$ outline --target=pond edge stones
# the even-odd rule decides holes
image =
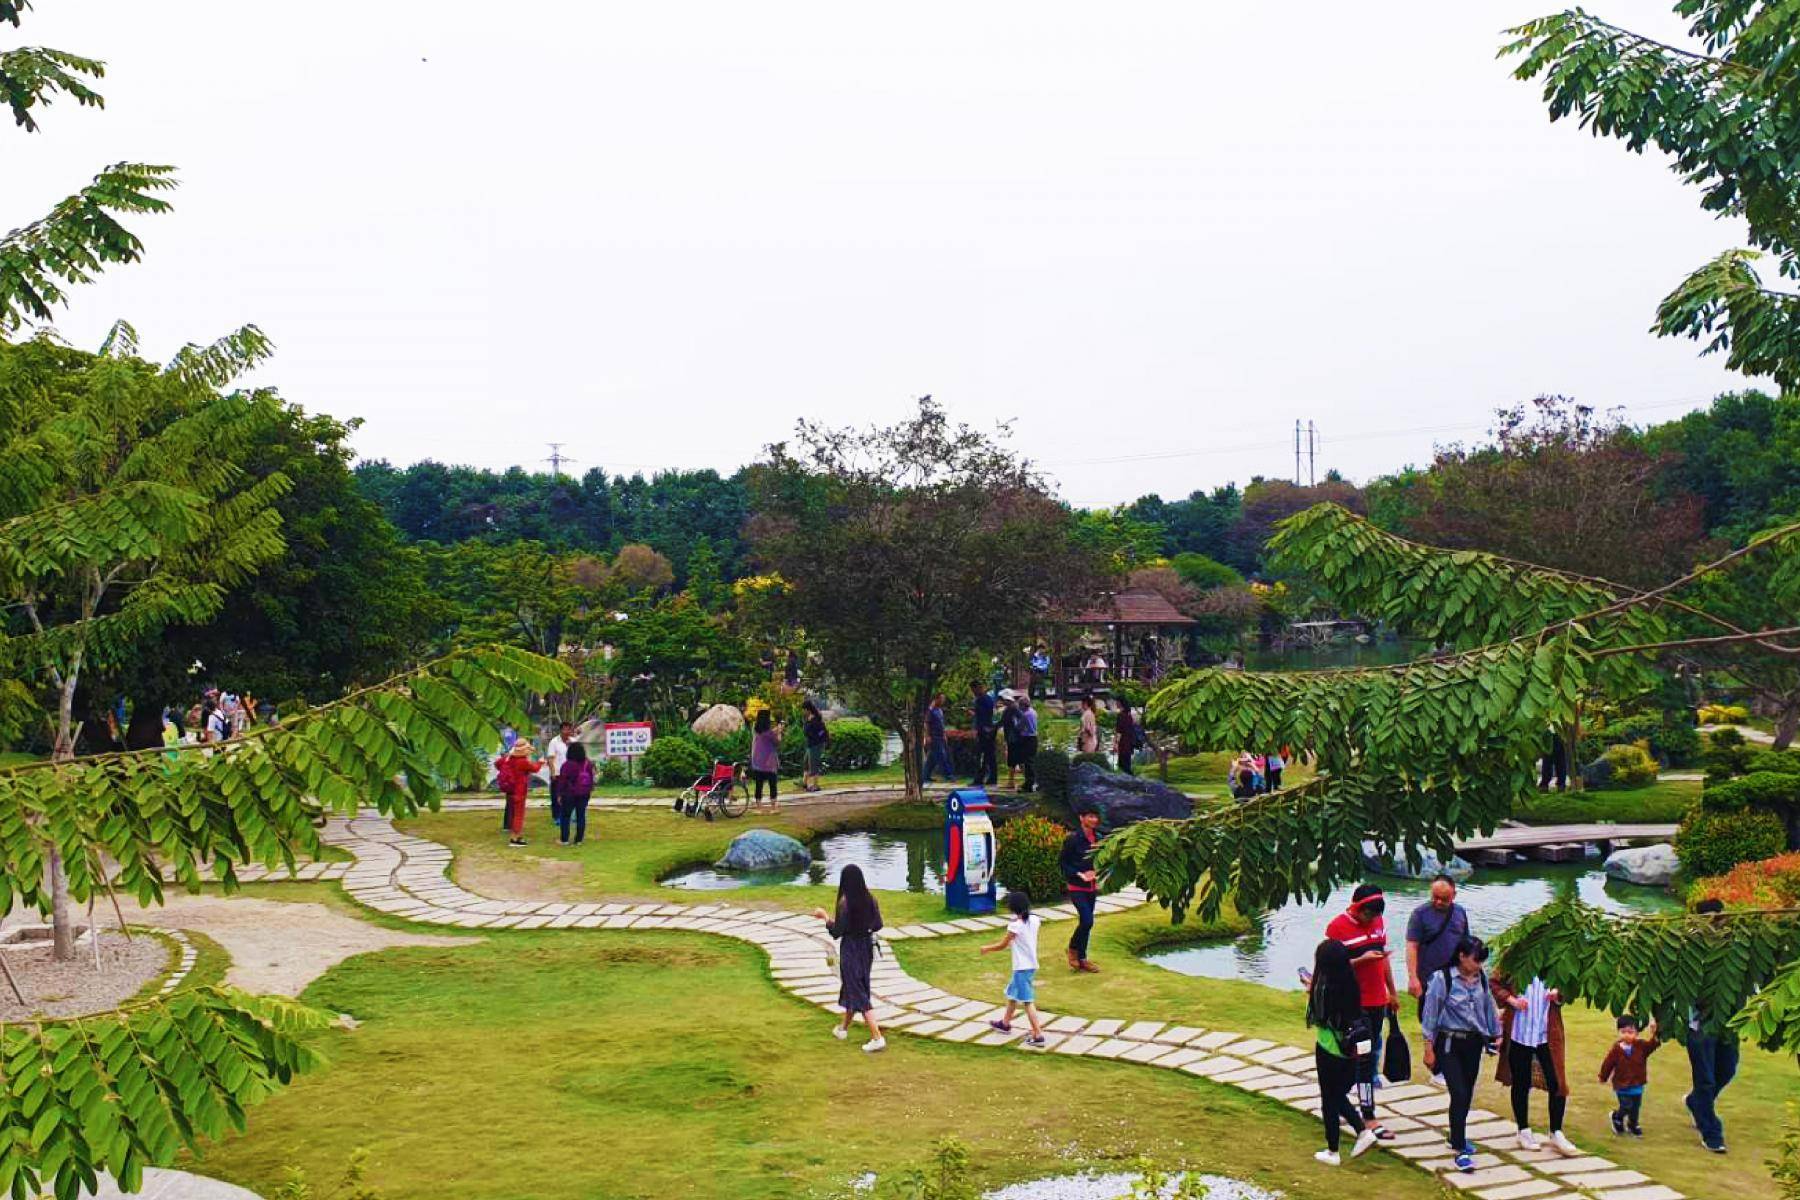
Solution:
[[[1606,874],[1610,878],[1642,886],[1668,886],[1680,868],[1680,860],[1673,846],[1663,843],[1648,846],[1623,848],[1615,851],[1606,858],[1604,866]]]
[[[806,866],[811,860],[810,853],[805,845],[792,837],[762,828],[754,828],[736,836],[722,857],[713,866],[723,870],[764,871],[793,866]]]

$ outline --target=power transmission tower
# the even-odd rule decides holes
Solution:
[[[1294,468],[1294,483],[1297,488],[1301,484],[1302,432],[1301,420],[1297,418],[1295,423],[1294,452],[1295,459]]]
[[[580,461],[570,456],[562,454],[560,448],[565,443],[553,442],[548,444],[553,452],[544,461],[549,462],[552,468],[553,478],[560,478],[562,464],[566,462],[573,462]]]
[[[1309,486],[1316,486],[1316,430],[1313,422],[1309,419],[1307,423],[1307,449]]]

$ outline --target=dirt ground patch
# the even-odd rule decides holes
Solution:
[[[0,1021],[11,1022],[34,1016],[65,1017],[109,1010],[130,999],[173,964],[173,951],[168,939],[141,935],[128,941],[120,933],[103,931],[100,940],[100,969],[95,969],[92,945],[82,945],[73,961],[55,963],[49,943],[7,952],[6,962],[27,1002],[21,1006],[10,989],[0,982]]]
[[[195,930],[213,939],[229,953],[232,963],[224,982],[251,992],[294,996],[335,964],[354,956],[395,946],[447,946],[479,940],[401,932],[358,920],[316,903],[275,901],[239,896],[228,898],[200,895],[171,894],[164,906],[125,912],[131,921]]]

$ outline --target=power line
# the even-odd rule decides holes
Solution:
[[[556,442],[547,443],[553,452],[542,461],[547,461],[551,464],[553,478],[561,478],[561,467],[564,462],[575,462],[579,460],[561,453],[561,446],[566,443]]]

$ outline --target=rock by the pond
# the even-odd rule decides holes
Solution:
[[[1435,853],[1429,850],[1421,850],[1419,867],[1415,870],[1408,862],[1403,852],[1383,852],[1372,842],[1364,841],[1362,848],[1363,861],[1370,870],[1380,874],[1409,879],[1429,879],[1443,873],[1459,883],[1473,875],[1474,867],[1460,856],[1453,855],[1448,864],[1442,863]]]
[[[1668,886],[1681,866],[1677,853],[1670,844],[1658,844],[1649,846],[1622,848],[1608,856],[1604,865],[1606,873],[1610,878],[1645,886]]]
[[[713,705],[692,722],[691,728],[694,733],[710,736],[724,737],[735,733],[746,727],[743,713],[734,706],[722,703]]]
[[[714,864],[717,869],[752,871],[772,870],[790,866],[804,866],[812,860],[806,845],[793,838],[773,831],[758,828],[749,830],[735,837],[722,858]]]
[[[1077,810],[1090,803],[1101,813],[1102,827],[1108,831],[1151,819],[1188,819],[1193,813],[1193,801],[1178,789],[1154,780],[1107,771],[1092,763],[1081,763],[1072,768],[1069,775],[1070,802]]]

